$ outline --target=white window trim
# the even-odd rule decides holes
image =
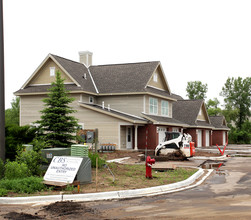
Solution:
[[[153,77],[153,81],[156,82],[158,82],[158,74],[156,73],[154,73]]]
[[[149,114],[154,115],[158,115],[158,100],[157,98],[149,97]],[[156,100],[157,101],[156,106],[156,114],[154,111],[155,108],[154,107],[156,105],[153,104],[153,112],[151,112],[151,99],[154,100]]]
[[[162,100],[161,103],[161,115],[164,116],[169,116],[169,102],[165,100]],[[167,114],[163,114],[163,112],[162,109],[163,111],[162,103],[165,103],[163,102],[167,102]],[[166,107],[165,108],[166,110]]]
[[[50,76],[55,76],[55,67],[50,67]]]

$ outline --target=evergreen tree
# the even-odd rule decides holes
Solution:
[[[45,141],[52,147],[66,147],[73,143],[71,141],[76,139],[74,135],[73,135],[76,131],[78,125],[75,117],[71,116],[72,113],[77,112],[68,105],[75,99],[69,97],[69,93],[66,90],[64,84],[64,79],[61,78],[61,74],[58,70],[56,73],[56,80],[51,84],[51,88],[49,90],[48,98],[42,99],[45,104],[45,108],[40,112],[42,113],[41,120],[37,121],[36,123],[40,124],[40,128],[44,136]]]

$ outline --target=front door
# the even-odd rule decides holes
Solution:
[[[133,127],[129,126],[127,127],[126,128],[126,148],[128,149],[132,149],[132,128]]]

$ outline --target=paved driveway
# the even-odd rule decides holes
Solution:
[[[138,199],[119,201],[112,201],[89,203],[87,205],[93,208],[97,208],[108,219],[151,219],[155,218],[162,219],[242,219],[251,219],[251,158],[247,157],[233,157],[235,158],[230,158],[226,164],[220,167],[219,171],[214,171],[212,175],[201,185],[193,189],[176,193],[159,196]]]

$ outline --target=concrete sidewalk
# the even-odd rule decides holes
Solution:
[[[138,197],[151,196],[170,193],[176,192],[192,188],[197,186],[201,184],[214,170],[204,170],[200,168],[194,167],[198,169],[198,171],[186,180],[179,182],[171,184],[141,189],[125,190],[107,192],[93,193],[82,194],[60,195],[41,196],[21,197],[0,197],[0,204],[32,204],[50,203],[60,201],[72,200],[75,201],[95,201],[102,200],[123,199],[134,198]]]

